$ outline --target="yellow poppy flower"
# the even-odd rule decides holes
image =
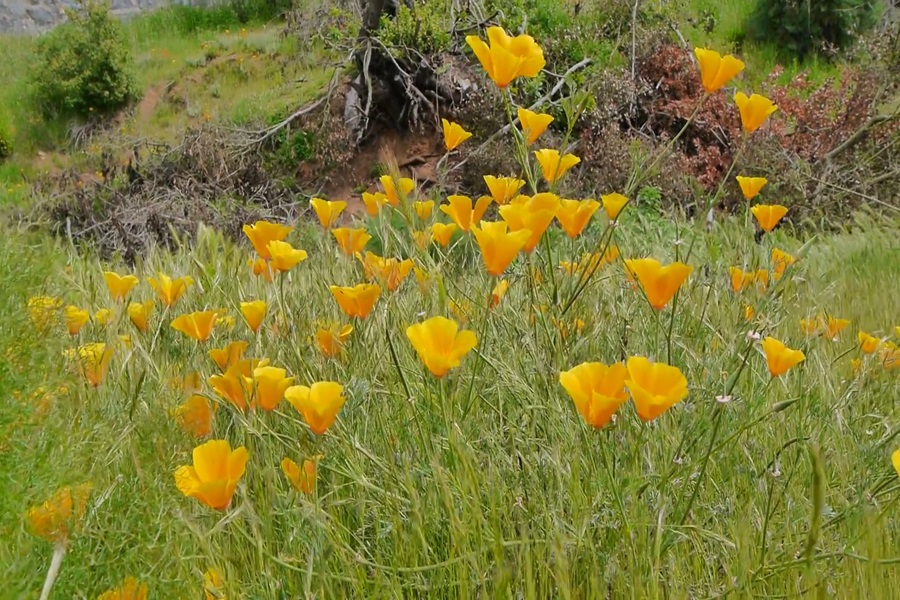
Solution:
[[[884,342],[881,347],[878,357],[878,360],[885,370],[891,371],[900,367],[900,348],[891,342]]]
[[[892,453],[892,463],[895,470],[900,477],[900,448]]]
[[[531,231],[524,229],[513,232],[507,232],[508,226],[506,222],[491,222],[481,221],[480,227],[473,227],[472,231],[479,246],[488,273],[496,277],[500,277],[523,248],[531,236]]]
[[[315,337],[320,352],[327,358],[332,358],[338,356],[343,350],[343,348],[353,330],[352,325],[347,325],[340,327],[336,324],[332,324],[330,327],[317,330]]]
[[[127,577],[120,586],[106,591],[99,596],[97,600],[146,600],[148,596],[148,587],[146,583],[141,583],[133,577]]]
[[[132,289],[138,282],[137,277],[131,274],[123,276],[111,271],[106,271],[103,274],[107,287],[113,300],[117,302],[125,299]]]
[[[114,310],[107,308],[100,309],[94,314],[93,319],[96,324],[101,327],[105,327],[114,321],[116,314]]]
[[[283,241],[293,229],[293,227],[264,221],[258,221],[252,225],[244,225],[242,230],[248,238],[259,256],[263,259],[268,260],[272,259],[268,247],[269,243],[276,241]]]
[[[509,287],[509,283],[507,280],[503,279],[496,284],[492,290],[491,297],[491,308],[498,306],[500,302],[507,292]]]
[[[303,461],[302,468],[292,460],[286,457],[282,460],[281,465],[282,470],[294,489],[305,494],[310,495],[314,493],[316,485],[317,475],[317,466],[316,461],[307,459]]]
[[[443,133],[445,146],[448,151],[452,151],[472,136],[472,133],[468,132],[460,125],[454,122],[451,122],[444,118],[442,121]]]
[[[840,332],[850,324],[850,320],[846,319],[840,319],[829,315],[824,319],[823,326],[823,333],[830,341],[837,341]]]
[[[533,112],[529,110],[519,107],[517,111],[517,115],[522,127],[522,133],[527,145],[531,145],[543,134],[554,119],[551,115]]]
[[[240,447],[233,450],[227,440],[211,440],[193,449],[193,466],[180,466],[175,473],[176,486],[185,496],[192,497],[215,510],[226,510],[230,504],[237,485],[244,474],[249,455],[245,447]]]
[[[767,232],[771,232],[786,214],[789,210],[785,207],[780,205],[756,205],[750,209],[763,231]]]
[[[560,333],[563,339],[567,339],[572,334],[581,334],[586,324],[584,320],[577,318],[570,321],[557,319],[556,317],[551,317],[551,321]]]
[[[494,26],[487,29],[490,46],[477,36],[467,36],[466,41],[473,51],[489,77],[500,89],[505,88],[515,79],[520,76],[531,78],[536,77],[544,67],[545,63],[543,52],[531,36],[521,35],[514,37],[509,36],[502,28]]]
[[[766,337],[761,343],[767,362],[768,369],[772,377],[777,377],[782,375],[805,359],[805,354],[801,351],[789,348],[782,342],[772,337]]]
[[[306,251],[293,248],[289,243],[281,241],[274,241],[269,243],[267,248],[271,256],[271,261],[270,265],[274,272],[286,272],[291,270],[298,264],[308,258]]]
[[[858,339],[861,351],[866,354],[870,354],[874,353],[880,344],[881,340],[863,331],[858,331]]]
[[[629,199],[622,195],[617,193],[610,194],[601,196],[602,205],[609,219],[615,221],[622,210],[629,202]]]
[[[204,590],[205,600],[226,600],[224,589],[225,581],[223,576],[220,571],[211,566],[204,574]]]
[[[260,300],[248,302],[240,302],[240,310],[248,326],[254,333],[258,332],[266,315],[267,309],[267,302]]]
[[[678,290],[692,272],[693,267],[680,262],[675,262],[665,266],[655,259],[649,258],[630,260],[625,261],[626,269],[634,275],[640,283],[649,302],[654,309],[662,310],[674,296]]]
[[[73,336],[77,335],[84,326],[90,319],[90,313],[86,310],[80,308],[76,306],[67,306],[64,310],[64,318],[68,333]]]
[[[573,167],[581,162],[580,158],[572,154],[567,154],[560,156],[559,150],[553,149],[543,149],[534,152],[536,158],[541,168],[541,172],[544,179],[548,184],[552,185]]]
[[[816,318],[802,319],[800,321],[800,327],[804,334],[808,336],[814,335],[818,333],[821,327],[821,317],[814,317]]]
[[[41,504],[29,508],[26,515],[29,529],[32,534],[56,545],[65,543],[77,529],[84,517],[88,499],[93,486],[86,482],[73,488],[67,487],[60,488],[47,500]]]
[[[212,422],[215,412],[216,405],[210,403],[208,398],[199,394],[193,394],[183,403],[174,409],[174,417],[179,426],[191,435],[197,438],[205,437],[210,434],[212,426]]]
[[[380,286],[373,284],[360,284],[352,287],[343,287],[332,285],[329,289],[343,312],[350,317],[357,317],[363,319],[370,313],[378,299],[381,292]]]
[[[405,201],[412,194],[415,189],[415,183],[412,179],[401,177],[396,179],[390,175],[383,175],[379,180],[384,190],[384,194],[388,203],[392,206],[397,206],[401,201]]]
[[[74,353],[78,368],[83,377],[89,382],[92,387],[97,387],[101,384],[107,373],[114,350],[103,343],[91,343],[79,347]]]
[[[190,372],[185,375],[172,377],[169,380],[169,384],[172,389],[180,392],[185,399],[201,389],[201,377],[199,372]]]
[[[425,321],[408,327],[406,331],[407,336],[420,358],[432,374],[439,378],[444,376],[452,368],[459,366],[461,359],[477,345],[477,337],[473,331],[459,331],[459,325],[454,321],[438,315]]]
[[[600,208],[600,203],[592,199],[582,200],[576,200],[562,199],[560,203],[556,218],[562,229],[567,233],[568,237],[573,239],[582,233],[593,215]]]
[[[763,177],[751,177],[737,176],[736,179],[741,189],[742,193],[747,200],[751,200],[757,196],[761,190],[767,183],[767,179]]]
[[[738,92],[733,98],[739,109],[743,127],[746,132],[751,133],[760,128],[766,121],[770,115],[777,111],[778,107],[769,99],[757,94],[752,94],[749,98],[743,92]]]
[[[520,196],[509,204],[500,207],[499,214],[509,226],[510,230],[514,232],[522,230],[530,231],[530,235],[524,247],[525,252],[530,253],[535,249],[542,236],[560,210],[560,199],[553,193],[539,193],[532,197]]]
[[[609,365],[597,362],[586,362],[559,374],[559,381],[572,399],[579,413],[587,424],[599,430],[608,424],[619,407],[626,402],[628,397],[625,391],[625,382],[628,372],[624,364],[620,363]]]
[[[195,340],[201,342],[205,342],[210,336],[215,325],[218,315],[217,311],[198,311],[180,316],[171,322],[171,327],[176,330],[181,332]]]
[[[273,411],[284,396],[285,391],[294,381],[294,377],[288,377],[285,369],[265,365],[256,367],[252,372],[252,377],[245,377],[245,387],[251,390],[251,406],[257,406],[267,411]]]
[[[707,93],[713,93],[726,85],[746,67],[743,62],[731,55],[724,55],[712,50],[695,48],[694,52],[700,68],[702,84]]]
[[[518,192],[525,184],[524,180],[511,177],[503,177],[499,178],[491,175],[485,175],[483,178],[490,192],[492,198],[498,205],[502,205],[506,204],[516,196]]]
[[[130,303],[127,309],[127,313],[131,322],[140,332],[145,333],[149,330],[149,320],[154,308],[155,304],[152,299],[142,303]]]
[[[386,195],[380,192],[370,193],[365,191],[362,195],[362,199],[369,216],[377,216],[383,206],[389,203]]]
[[[414,210],[417,216],[421,221],[425,221],[429,220],[432,214],[434,205],[434,201],[428,200],[430,201],[418,201],[414,202]]]
[[[786,269],[795,262],[795,258],[791,255],[776,248],[775,247],[772,251],[773,272],[772,276],[775,281],[781,279]]]
[[[231,365],[220,375],[213,375],[207,380],[215,393],[242,411],[246,411],[249,407],[251,389],[247,382],[249,376],[258,366],[266,366],[267,361],[241,359]]]
[[[688,384],[686,378],[678,368],[661,363],[654,363],[644,357],[637,356],[627,359],[628,378],[625,383],[633,400],[639,417],[644,421],[652,421],[670,408],[684,399],[688,393]]]
[[[249,344],[244,341],[235,341],[230,343],[225,347],[221,349],[213,349],[209,350],[208,354],[223,373],[230,367],[240,362]]]
[[[323,435],[334,423],[337,415],[347,399],[343,396],[343,386],[338,383],[329,381],[314,382],[311,387],[303,386],[293,386],[288,388],[285,393],[285,397],[294,408],[301,413],[312,431],[318,435]]]
[[[733,266],[728,269],[732,288],[735,293],[739,293],[749,287],[755,280],[756,276],[754,272],[746,272],[739,268]]]
[[[376,278],[391,291],[396,291],[412,270],[414,266],[413,260],[409,259],[399,260],[395,258],[386,259],[371,252],[366,252],[365,258],[362,260],[367,279],[372,280]]]
[[[439,244],[443,247],[447,247],[449,244],[453,235],[457,231],[458,227],[457,224],[453,223],[446,224],[442,223],[435,223],[430,226],[431,240]]]
[[[158,272],[158,278],[148,278],[147,280],[156,293],[166,306],[171,308],[180,299],[187,288],[194,284],[193,279],[189,276],[185,276],[173,279],[166,275]]]
[[[459,195],[452,195],[447,198],[448,204],[440,206],[440,210],[451,218],[456,225],[463,231],[468,232],[474,224],[478,222],[484,214],[491,202],[492,198],[488,196],[482,196],[474,205],[470,197]]]
[[[329,201],[318,198],[312,198],[310,203],[318,218],[320,223],[324,229],[329,229],[336,224],[340,215],[345,209],[348,204],[344,201]]]
[[[260,257],[256,259],[250,259],[248,263],[254,276],[263,276],[267,282],[271,283],[273,280],[273,274],[268,260]]]
[[[364,228],[333,228],[331,232],[343,253],[348,256],[352,256],[357,253],[362,251],[366,245],[372,238]]]

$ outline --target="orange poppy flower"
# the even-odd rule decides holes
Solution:
[[[559,374],[559,381],[572,399],[579,413],[588,425],[600,429],[607,425],[612,419],[613,415],[628,398],[625,389],[625,382],[628,372],[624,364],[620,363],[609,365],[597,362],[586,362]]]
[[[632,273],[640,283],[651,306],[657,310],[662,310],[674,296],[678,290],[692,272],[693,267],[680,262],[675,262],[665,266],[655,259],[649,258],[625,261],[626,269]]]
[[[180,466],[175,473],[176,486],[186,496],[192,497],[216,510],[226,510],[230,504],[238,482],[244,475],[249,455],[245,447],[240,447],[232,450],[229,442],[225,440],[211,440],[193,449],[193,466]]]
[[[338,383],[330,381],[315,382],[312,386],[292,386],[286,390],[285,397],[294,408],[301,413],[313,432],[322,436],[334,423],[337,415],[347,399],[343,396],[343,386]]]
[[[177,317],[171,324],[172,328],[181,332],[199,342],[204,342],[210,337],[216,322],[218,315],[217,311],[198,311]]]
[[[373,284],[361,284],[351,287],[343,287],[332,285],[329,289],[343,312],[348,316],[364,319],[370,313],[378,299],[381,292],[380,286]]]
[[[252,225],[244,225],[242,230],[248,238],[259,256],[263,259],[268,260],[272,258],[268,248],[269,243],[276,241],[283,241],[293,229],[293,227],[264,221],[258,221]]]

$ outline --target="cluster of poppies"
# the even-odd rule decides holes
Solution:
[[[384,257],[367,250],[374,229],[385,224],[382,213],[392,211],[408,226],[410,247],[427,253],[431,244],[448,255],[457,244],[477,247],[489,284],[483,319],[501,303],[511,286],[510,267],[522,255],[531,292],[543,282],[541,270],[533,268],[532,255],[543,244],[549,261],[553,255],[547,232],[555,223],[570,240],[582,236],[601,208],[607,224],[594,251],[551,263],[572,279],[568,296],[554,306],[534,305],[531,312],[549,311],[563,338],[582,329],[585,322],[562,318],[598,271],[621,259],[613,236],[623,210],[632,202],[627,193],[611,192],[596,199],[563,199],[558,186],[581,159],[563,149],[546,148],[530,151],[554,121],[552,116],[517,106],[511,128],[523,169],[518,176],[484,176],[486,194],[476,198],[452,194],[443,201],[419,197],[415,180],[394,174],[381,176],[378,190],[361,194],[370,222],[353,227],[342,222],[348,202],[313,198],[309,204],[326,236],[358,269],[358,280],[328,286],[332,298],[348,322],[321,323],[313,341],[324,358],[340,360],[358,323],[370,317],[383,294],[396,293],[412,273],[426,294],[432,275],[424,262],[408,257]],[[198,439],[210,436],[219,404],[244,415],[275,411],[285,399],[302,417],[311,432],[320,437],[330,430],[347,400],[342,383],[324,380],[299,385],[287,369],[270,363],[269,359],[245,357],[250,343],[234,339],[222,347],[205,349],[212,372],[204,379],[211,393],[204,393],[201,374],[192,373],[177,382],[185,397],[173,414],[177,423]],[[177,303],[195,283],[189,275],[174,278],[160,273],[147,279],[154,295],[129,302],[139,283],[138,276],[107,271],[103,275],[113,305],[95,311],[46,296],[29,299],[28,311],[37,328],[49,328],[59,312],[72,337],[120,323],[126,315],[136,335],[154,337],[153,315],[159,303],[163,316],[159,320],[201,347],[209,343],[216,328],[234,329],[237,319],[221,308],[174,315]],[[689,395],[689,382],[679,367],[633,355],[620,363],[584,362],[559,373],[559,381],[585,423],[599,429],[607,426],[630,397],[639,419],[652,422]],[[193,448],[192,464],[176,468],[173,483],[184,494],[215,510],[228,510],[251,457],[246,447],[233,447],[227,439],[211,439]],[[438,315],[405,326],[407,340],[431,377],[446,378],[479,344],[479,336],[463,327],[477,307],[454,304],[449,307],[459,321]],[[499,27],[490,27],[487,42],[472,35],[466,39],[491,80],[512,105],[509,85],[519,77],[536,77],[545,64],[542,51],[529,35],[510,36]],[[281,286],[310,256],[287,241],[293,226],[259,220],[242,228],[256,254],[247,260],[250,274]],[[640,295],[653,311],[675,311],[678,294],[693,272],[693,266],[679,260],[667,264],[647,257],[620,260],[622,283]],[[90,486],[62,490],[27,515],[33,532],[61,547],[83,516]],[[727,285],[746,301],[744,316],[749,322],[754,317],[752,294],[766,295],[800,259],[772,247],[770,265],[730,266]],[[95,342],[79,344],[68,352],[69,358],[91,387],[102,385],[119,344],[131,347],[131,335],[119,335],[117,344]],[[717,93],[745,68],[741,60],[709,50],[695,50],[705,93]],[[758,342],[771,378],[781,377],[805,359],[805,353],[778,340],[751,332],[751,343]],[[734,97],[746,134],[757,131],[778,108],[762,95],[737,93]],[[299,461],[284,456],[280,466],[290,485],[304,494],[315,494],[319,454]],[[875,355],[890,370],[900,362],[895,343],[859,331],[860,348],[865,355]],[[248,331],[260,336],[271,309],[266,299],[246,299],[238,304]],[[800,323],[805,333],[835,340],[849,322],[819,314]],[[763,232],[771,232],[789,211],[779,204],[755,204],[749,208]],[[453,153],[473,135],[459,124],[443,120],[446,152]],[[102,597],[145,598],[146,586],[130,578]],[[736,181],[749,204],[756,199],[767,182],[765,178],[738,176]],[[206,573],[207,588],[222,587],[221,574],[213,570]],[[268,327],[279,328],[277,314]],[[900,472],[900,450],[894,460]]]

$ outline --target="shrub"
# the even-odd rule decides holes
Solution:
[[[112,112],[123,107],[138,96],[138,88],[131,51],[120,24],[110,15],[108,3],[94,0],[80,0],[78,9],[67,10],[68,21],[38,40],[35,65],[31,76],[35,99],[42,111],[48,116],[63,115],[87,116]]]
[[[4,112],[0,111],[0,162],[12,155],[13,149],[13,136],[14,134],[11,123],[8,117]]]
[[[229,7],[237,17],[240,22],[245,23],[249,21],[260,20],[262,21],[274,19],[282,15],[291,9],[293,4],[293,0],[230,0]]]
[[[433,54],[449,50],[452,42],[448,17],[450,10],[449,2],[441,0],[422,4],[414,4],[412,8],[401,3],[396,16],[383,15],[379,29],[379,36],[386,45],[402,48],[411,48],[425,54]]]
[[[758,0],[756,8],[748,23],[748,35],[753,38],[773,43],[784,54],[801,58],[812,52],[847,48],[861,31],[871,26],[875,20],[873,0]]]

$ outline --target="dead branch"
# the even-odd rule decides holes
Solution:
[[[852,135],[843,142],[829,152],[823,157],[825,162],[830,162],[839,155],[864,139],[873,128],[897,118],[900,116],[900,111],[894,113],[886,115],[878,115],[870,118]]]
[[[336,66],[325,94],[321,96],[316,100],[302,107],[278,123],[265,129],[252,132],[248,132],[251,138],[238,144],[237,147],[245,149],[252,148],[257,148],[264,144],[280,131],[290,125],[297,119],[305,115],[312,113],[328,102],[337,84],[340,68]]]

